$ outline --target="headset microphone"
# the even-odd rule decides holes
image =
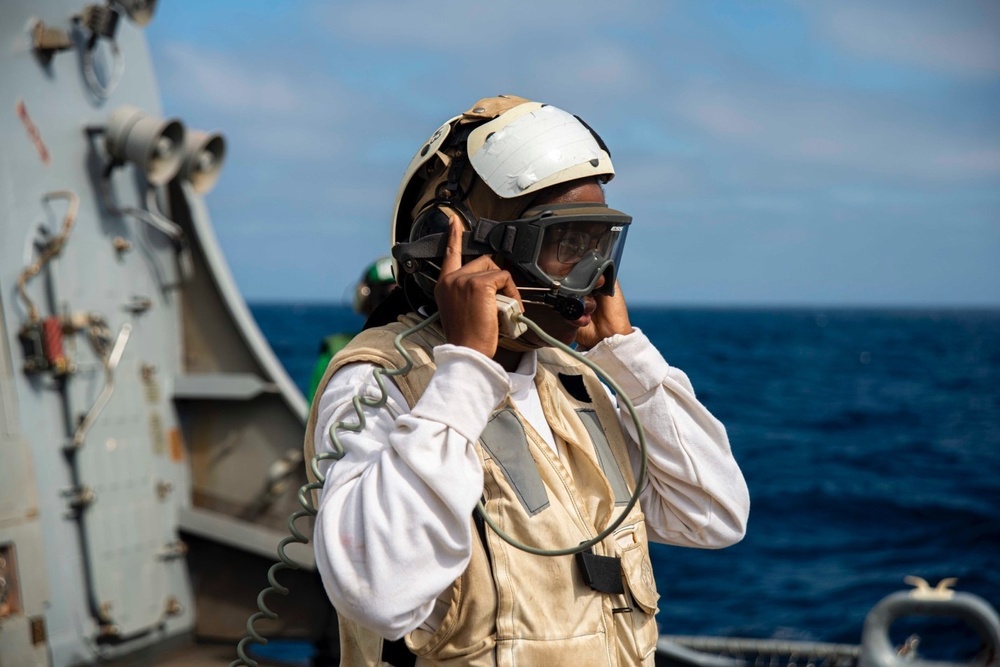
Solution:
[[[575,296],[548,293],[543,296],[543,303],[551,307],[566,319],[571,321],[579,318],[585,313],[585,305],[583,299]]]

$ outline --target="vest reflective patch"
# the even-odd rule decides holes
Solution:
[[[532,516],[549,506],[549,500],[539,472],[530,453],[523,424],[510,408],[506,408],[496,413],[489,421],[480,438],[481,445],[489,452],[491,457],[498,463],[524,509]]]
[[[612,488],[616,506],[626,505],[631,500],[631,494],[623,474],[611,450],[610,445],[595,411],[590,409],[578,409],[577,413],[580,417],[593,443],[597,457],[602,469]]]

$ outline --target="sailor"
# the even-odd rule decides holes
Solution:
[[[319,466],[325,477],[315,528],[315,557],[327,592],[340,617],[342,665],[411,664],[426,665],[652,665],[658,633],[655,616],[659,602],[646,540],[700,548],[722,548],[743,538],[749,507],[748,491],[722,424],[698,401],[686,373],[669,365],[641,331],[632,326],[617,275],[630,216],[607,206],[603,187],[615,174],[606,145],[582,120],[553,106],[505,95],[481,100],[440,127],[417,151],[399,187],[393,218],[393,254],[400,288],[387,298],[368,322],[388,322],[361,332],[328,367],[307,426],[306,454],[335,451],[329,430],[338,422],[358,424],[353,398],[382,396],[373,369],[401,367],[407,362],[392,341],[436,310],[441,320],[401,340],[414,364],[408,373],[385,379],[386,403],[363,409],[363,429],[334,428],[344,457]],[[595,538],[629,506],[641,465],[634,420],[588,366],[529,330],[517,337],[498,314],[497,295],[514,300],[545,333],[583,353],[629,397],[646,436],[649,476],[620,526],[582,555],[543,556],[515,547],[484,522],[476,504],[512,539],[534,548],[565,549]]]
[[[396,286],[391,259],[386,256],[377,259],[366,267],[354,289],[353,306],[354,312],[368,318],[379,304]],[[330,334],[322,339],[313,371],[307,396],[310,403],[314,400],[315,393],[330,361],[353,337],[357,331]]]

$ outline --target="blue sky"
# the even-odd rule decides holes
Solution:
[[[216,188],[207,198],[221,245],[248,301],[343,301],[368,260],[388,252],[389,218],[399,178],[413,153],[438,125],[484,96],[509,92],[553,104],[583,117],[609,144],[618,174],[607,189],[610,204],[635,216],[620,276],[630,303],[688,305],[1000,305],[1000,3],[989,0],[868,0],[747,2],[702,0],[562,0],[476,3],[465,0],[296,2],[170,0],[160,3],[147,33],[165,111],[192,128],[223,130],[228,142],[227,164]]]

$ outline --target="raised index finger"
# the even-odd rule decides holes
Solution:
[[[444,276],[460,269],[462,265],[462,239],[464,228],[460,218],[454,211],[448,211],[448,215],[450,223],[450,229],[448,242],[442,262],[441,269],[441,275]]]

